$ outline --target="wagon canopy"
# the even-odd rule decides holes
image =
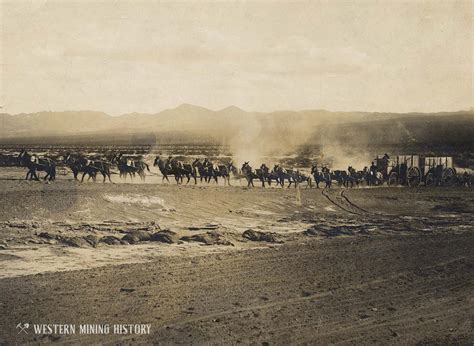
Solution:
[[[425,166],[431,167],[435,167],[439,165],[443,166],[443,168],[453,168],[453,158],[451,157],[446,156],[444,157],[426,157],[424,158],[424,162]]]

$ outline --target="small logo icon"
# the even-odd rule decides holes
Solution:
[[[22,332],[26,334],[28,334],[27,330],[29,327],[29,323],[25,323],[21,322],[17,324],[16,328],[19,329],[18,334],[22,333]]]

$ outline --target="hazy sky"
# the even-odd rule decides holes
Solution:
[[[147,1],[0,1],[1,29],[0,111],[13,113],[49,110],[97,110],[115,114],[130,112],[155,112],[184,103],[198,104],[213,109],[236,105],[247,110],[269,111],[281,109],[312,109],[390,111],[435,111],[469,109],[473,106],[473,10],[471,1],[413,1],[405,2],[369,1],[276,2],[162,3]]]

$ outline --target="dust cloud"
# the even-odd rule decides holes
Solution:
[[[340,144],[334,145],[326,145],[322,147],[321,154],[322,160],[322,164],[329,166],[332,170],[346,170],[350,166],[358,170],[362,170],[365,166],[369,167],[373,159],[373,155],[366,151],[360,151],[356,149],[347,147]]]
[[[240,165],[244,162],[249,161],[252,166],[257,166],[264,162],[268,165],[276,164],[279,158],[294,155],[300,146],[309,143],[315,129],[314,124],[309,124],[304,121],[296,121],[294,122],[276,117],[248,117],[247,119],[243,119],[235,124],[235,130],[228,141],[229,146],[235,164]]]
[[[235,165],[240,165],[244,162],[249,161],[251,166],[255,168],[264,162],[268,165],[279,163],[283,159],[293,158],[294,161],[305,162],[307,166],[309,162],[327,166],[333,169],[347,169],[349,165],[359,170],[369,166],[374,156],[367,150],[368,140],[358,135],[358,141],[357,145],[348,142],[344,142],[343,138],[345,134],[338,131],[328,130],[321,120],[301,117],[295,118],[277,116],[263,118],[253,117],[234,123],[235,129],[228,142]]]

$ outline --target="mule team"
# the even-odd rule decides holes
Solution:
[[[316,164],[312,165],[310,174],[305,174],[296,169],[286,169],[277,164],[271,170],[265,163],[256,169],[252,169],[249,162],[245,162],[239,170],[232,161],[225,164],[215,164],[207,158],[203,159],[196,159],[191,163],[184,163],[170,156],[166,159],[156,156],[153,163],[159,170],[162,176],[162,181],[170,182],[169,177],[173,177],[177,184],[193,182],[197,185],[198,179],[207,183],[213,182],[218,183],[219,178],[223,179],[224,184],[231,185],[231,178],[238,179],[246,179],[248,186],[254,186],[254,181],[260,182],[263,187],[274,185],[285,187],[297,186],[305,182],[307,187],[318,186],[322,183],[327,188],[331,187],[333,182],[349,187],[357,186],[365,181],[369,185],[377,185],[384,181],[375,169],[365,167],[363,171],[357,171],[349,166],[347,171],[341,170],[332,171],[326,166],[319,168]],[[42,171],[46,173],[43,179],[51,181],[56,178],[56,166],[60,163],[68,167],[72,172],[75,180],[83,182],[86,177],[95,181],[98,175],[102,176],[104,182],[111,182],[112,166],[118,169],[120,178],[126,179],[138,176],[141,180],[145,180],[146,172],[150,172],[150,168],[142,156],[138,158],[124,155],[120,153],[108,157],[96,158],[90,158],[80,154],[67,153],[63,156],[53,159],[40,157],[22,150],[18,157],[19,165],[29,168],[25,179],[31,179],[40,180],[37,172]]]

